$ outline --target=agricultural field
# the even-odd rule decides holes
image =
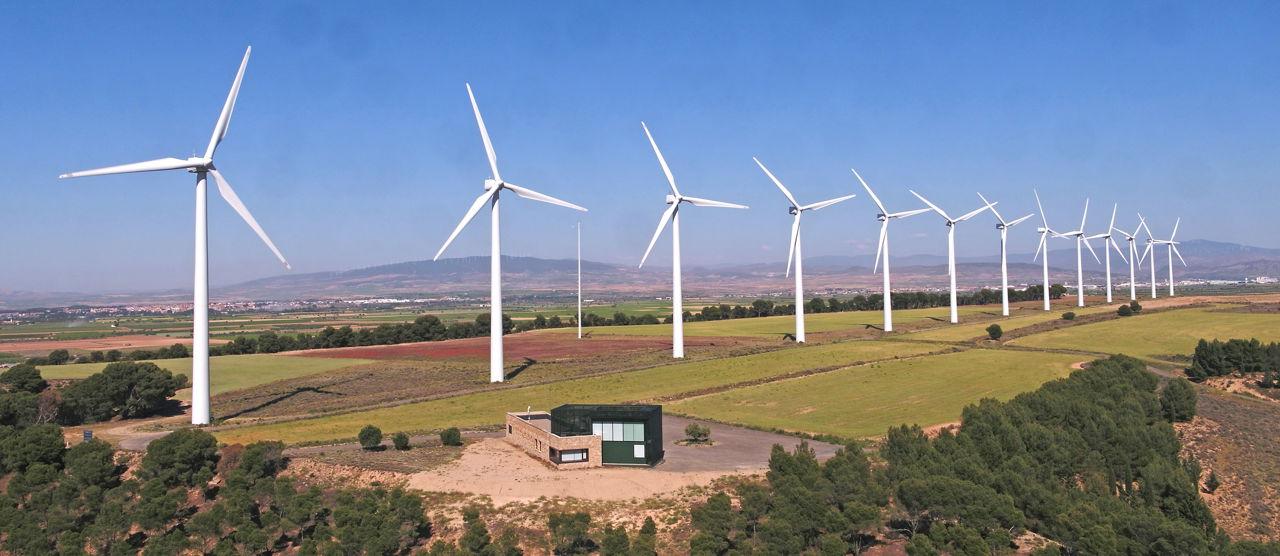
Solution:
[[[695,322],[684,322],[684,332],[686,336],[763,336],[779,338],[795,332],[794,315]],[[831,313],[806,314],[806,332],[810,334],[872,328],[879,329],[883,324],[883,313],[879,311],[850,311]],[[924,309],[898,310],[893,313],[895,327],[916,324],[945,324],[949,316],[949,307]],[[629,335],[670,336],[671,325],[659,324],[607,327],[590,327],[584,330],[601,335]],[[964,306],[957,309],[961,318],[991,311],[989,306]]]
[[[906,337],[923,340],[944,341],[964,341],[987,336],[986,328],[992,323],[999,324],[1005,333],[1042,323],[1061,319],[1062,314],[1069,311],[1081,316],[1114,312],[1119,304],[1094,306],[1083,308],[1075,307],[1073,298],[1071,304],[1054,302],[1050,311],[1043,311],[1041,303],[1010,305],[1010,317],[1002,317],[971,324],[960,323],[956,326],[937,327],[922,331],[910,333]]]
[[[984,398],[1008,399],[1019,393],[1035,389],[1044,382],[1071,374],[1071,364],[1079,361],[1081,356],[993,349],[970,349],[962,352],[848,367],[836,371],[775,382],[677,401],[667,406],[671,411],[697,417],[764,428],[854,438],[881,435],[888,427],[900,424],[935,425],[959,420],[962,407]]]
[[[572,400],[590,400],[597,403],[656,400],[834,366],[841,366],[856,362],[917,355],[939,350],[939,346],[885,341],[850,341],[808,347],[781,350],[741,357],[671,364],[647,369],[517,388],[508,388],[428,401],[302,420],[224,429],[215,432],[221,441],[245,443],[265,439],[275,439],[291,443],[348,439],[363,425],[372,423],[388,431],[429,431],[453,426],[476,427],[500,423],[505,412],[523,410],[528,407],[547,409]]]
[[[252,354],[214,357],[210,358],[210,387],[213,394],[246,389],[273,382],[364,364],[368,360],[339,358],[315,358],[273,354]],[[41,375],[47,379],[73,379],[84,378],[101,371],[108,363],[84,363],[78,364],[43,366],[39,368]],[[191,358],[154,360],[150,362],[173,372],[191,376]]]
[[[1264,341],[1280,341],[1280,320],[1274,314],[1243,312],[1235,305],[1170,310],[1066,328],[1023,337],[1010,341],[1011,345],[1039,348],[1067,349],[1105,353],[1119,353],[1161,361],[1176,361],[1192,352],[1199,339],[1257,338]]]

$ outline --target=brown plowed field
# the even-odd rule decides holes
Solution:
[[[175,338],[163,336],[143,335],[123,335],[99,338],[68,340],[34,340],[7,342],[0,342],[0,351],[10,352],[25,355],[44,355],[55,349],[68,349],[74,353],[96,351],[106,351],[114,349],[125,351],[166,347],[179,343],[190,346],[193,341],[189,338]],[[210,338],[210,345],[226,343],[225,339]]]
[[[514,334],[504,337],[504,357],[509,360],[567,357],[670,348],[671,339],[663,337],[631,336],[602,336],[577,339],[575,334],[556,332],[552,333],[528,333]],[[489,336],[473,338],[405,344],[312,350],[296,353],[302,356],[374,359],[448,359],[486,357],[489,352]],[[685,337],[686,348],[756,344],[762,343],[750,338],[713,337]]]

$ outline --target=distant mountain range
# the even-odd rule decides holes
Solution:
[[[392,296],[481,298],[488,295],[489,257],[468,257],[430,261],[410,261],[350,270],[280,275],[213,289],[212,298],[219,300],[279,300],[351,298]],[[1280,250],[1204,240],[1188,240],[1179,245],[1189,267],[1175,269],[1178,279],[1238,279],[1261,276],[1280,276]],[[784,276],[784,260],[773,263],[703,266],[686,266],[683,278],[687,296],[716,296],[790,294],[793,280]],[[589,297],[669,296],[671,268],[652,265],[640,270],[632,265],[583,261],[583,281]],[[504,290],[513,296],[566,295],[576,287],[576,261],[571,259],[545,259],[525,257],[503,257]],[[813,292],[879,289],[880,277],[871,273],[874,255],[820,256],[805,258],[805,288]],[[123,294],[92,294],[69,292],[25,292],[0,290],[0,308],[44,307],[75,304],[107,305],[149,302],[188,302],[189,289]],[[892,259],[894,288],[940,288],[946,285],[945,255],[909,255]],[[982,257],[961,257],[957,261],[961,287],[991,286],[999,282],[998,256]],[[1010,284],[1037,283],[1040,279],[1040,265],[1032,262],[1030,253],[1009,254]],[[1051,280],[1059,282],[1074,282],[1074,248],[1050,250]],[[1102,283],[1103,267],[1086,254],[1086,284]],[[1118,283],[1127,279],[1127,265],[1112,253],[1113,279]],[[1165,276],[1166,255],[1162,249],[1157,251],[1158,276]],[[1150,274],[1145,265],[1139,281]]]

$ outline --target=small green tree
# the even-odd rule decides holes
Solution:
[[[1061,315],[1062,320],[1072,321],[1077,317],[1076,313],[1069,311]]]
[[[1210,474],[1206,480],[1205,485],[1205,491],[1211,494],[1215,492],[1221,485],[1221,483],[1215,472],[1211,470]]]
[[[605,526],[601,546],[600,554],[603,556],[629,556],[631,553],[631,543],[626,531],[622,526],[615,527],[610,524]]]
[[[158,479],[169,487],[181,485],[190,487],[206,483],[213,478],[218,458],[217,440],[209,433],[199,429],[188,428],[175,431],[150,443],[142,461],[140,476],[149,479]]]
[[[709,427],[698,423],[689,423],[684,430],[687,442],[698,444],[704,444],[710,441],[711,431]]]
[[[71,359],[69,352],[65,349],[57,349],[50,352],[46,359],[50,365],[62,365],[68,363]]]
[[[1136,314],[1142,310],[1142,305],[1135,300],[1134,300],[1129,303],[1130,310]]]
[[[374,450],[381,447],[383,434],[380,428],[370,424],[362,428],[358,434],[359,442],[363,450]]]
[[[1122,305],[1117,309],[1117,314],[1122,317],[1127,317],[1131,316],[1135,313],[1129,305]]]
[[[463,446],[464,442],[460,431],[457,427],[452,427],[441,431],[440,436],[441,444],[445,446]]]
[[[1002,327],[998,324],[992,324],[985,329],[988,335],[991,340],[998,340],[1002,337],[1003,333]]]
[[[633,540],[631,547],[631,551],[634,556],[656,556],[656,524],[651,516],[646,518],[639,532]]]
[[[595,541],[589,537],[590,515],[584,512],[565,513],[555,512],[550,515],[548,521],[554,553],[558,555],[569,555],[588,554],[597,548]]]
[[[33,393],[39,393],[47,387],[47,383],[41,376],[38,370],[35,366],[24,363],[16,365],[0,374],[0,384],[8,386],[13,391],[21,391]]]
[[[410,449],[410,436],[403,432],[396,432],[392,438],[393,444],[396,450],[404,451]]]
[[[1183,378],[1177,378],[1169,381],[1161,393],[1160,400],[1162,411],[1166,419],[1172,422],[1182,422],[1189,421],[1196,415],[1196,394],[1194,388],[1188,380]]]
[[[468,508],[463,511],[464,532],[458,542],[458,547],[464,554],[486,554],[490,549],[491,537],[486,525],[480,517],[479,511],[474,508]]]

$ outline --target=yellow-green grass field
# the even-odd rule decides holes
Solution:
[[[522,411],[527,407],[546,409],[570,402],[609,403],[650,400],[816,369],[840,366],[856,362],[917,355],[938,350],[940,346],[917,343],[862,340],[786,349],[740,357],[673,364],[649,369],[517,388],[511,388],[389,407],[293,421],[225,429],[215,433],[221,442],[245,443],[261,440],[279,440],[290,443],[338,440],[354,437],[359,428],[367,424],[377,425],[386,432],[438,430],[452,426],[473,427],[502,423],[506,411]]]
[[[324,372],[371,362],[363,359],[305,357],[271,354],[252,354],[210,357],[210,386],[212,395],[256,386],[280,380]],[[75,379],[84,378],[101,371],[108,363],[83,363],[79,364],[44,366],[38,368],[45,379]],[[173,372],[185,374],[190,380],[192,358],[151,360],[150,362]],[[189,394],[184,391],[179,397],[188,400]]]
[[[795,333],[794,315],[693,322],[684,322],[685,336],[763,336],[780,337],[784,334]],[[817,333],[859,329],[869,325],[879,327],[883,324],[883,313],[879,311],[849,311],[849,312],[805,314],[806,333]],[[671,334],[671,324],[607,327],[588,327],[584,329],[598,335],[632,335],[659,336]],[[949,317],[949,307],[939,307],[926,309],[895,310],[893,316],[895,324],[905,324],[928,319],[936,319],[941,326]],[[960,316],[992,311],[990,306],[965,306],[958,309]],[[569,329],[564,329],[563,333],[568,333]]]
[[[1073,349],[1107,353],[1119,353],[1157,360],[1175,355],[1190,355],[1199,339],[1256,338],[1263,341],[1280,341],[1280,319],[1273,314],[1237,312],[1225,306],[1171,310],[1070,327],[1015,339],[1009,344],[1027,347]]]
[[[905,337],[915,339],[941,341],[964,341],[987,336],[986,328],[994,323],[1000,325],[1006,334],[1017,329],[1060,319],[1062,314],[1069,311],[1081,316],[1099,313],[1115,312],[1120,304],[1115,304],[1081,308],[1072,306],[1059,307],[1055,306],[1049,311],[1043,311],[1040,306],[1034,308],[1022,307],[1011,307],[1011,316],[970,324],[961,323],[957,325],[932,328],[928,330],[906,334]],[[999,313],[999,307],[995,306],[995,313]]]
[[[888,427],[900,424],[932,425],[957,421],[964,406],[985,398],[1008,399],[1019,393],[1035,389],[1044,382],[1071,374],[1071,363],[1080,361],[1080,356],[1007,350],[972,349],[961,352],[864,365],[668,403],[670,411],[718,421],[799,432],[830,434],[846,438],[869,437],[884,434]]]

